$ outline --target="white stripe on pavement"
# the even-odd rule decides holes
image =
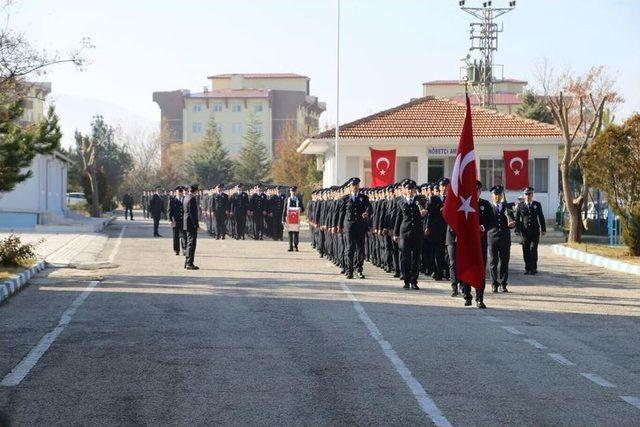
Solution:
[[[113,264],[113,262],[121,244],[122,238],[124,234],[127,227],[128,226],[124,225],[121,230],[119,234],[116,242],[109,257],[109,262]]]
[[[614,388],[616,387],[615,384],[611,383],[598,375],[593,373],[581,373],[582,376],[603,387]]]
[[[522,332],[515,328],[516,327],[508,326],[502,326],[502,328],[511,333],[517,335],[522,335]]]
[[[64,330],[71,320],[73,316],[92,291],[99,283],[99,281],[92,281],[78,297],[76,298],[62,315],[58,325],[50,332],[41,338],[39,342],[11,372],[5,376],[0,385],[1,386],[16,386],[24,379],[56,339]]]
[[[348,287],[343,283],[341,283],[342,288],[352,301],[355,309],[361,320],[367,328],[370,334],[379,345],[400,376],[407,385],[418,402],[422,410],[426,413],[436,426],[450,427],[451,423],[446,418],[422,386],[416,379],[392,347],[390,343],[386,341],[380,331],[361,305]]]
[[[640,409],[640,398],[639,398],[635,396],[621,396],[619,397],[628,403]]]
[[[567,366],[575,366],[576,364],[563,356],[561,354],[555,353],[548,353],[549,358],[550,357],[562,365]]]
[[[523,340],[537,349],[546,349],[548,348],[544,345],[533,339],[525,339]]]

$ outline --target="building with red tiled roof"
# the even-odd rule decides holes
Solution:
[[[396,181],[408,177],[422,183],[436,180],[444,176],[450,176],[465,115],[465,103],[443,98],[423,97],[340,126],[338,158],[337,163],[334,157],[335,130],[331,129],[317,134],[303,142],[297,150],[302,153],[320,156],[324,159],[324,186],[333,185],[335,167],[337,166],[339,184],[351,176],[359,176],[366,184],[370,183],[371,176],[370,149],[396,149]],[[555,126],[473,106],[472,113],[475,148],[481,180],[486,188],[504,183],[503,151],[529,149],[529,184],[536,189],[536,197],[542,204],[547,215],[553,215],[558,205],[558,151],[562,144],[562,132]],[[518,194],[510,193],[507,197],[514,201]]]

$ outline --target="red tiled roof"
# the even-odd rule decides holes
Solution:
[[[340,126],[340,136],[346,138],[420,138],[459,137],[465,116],[465,105],[448,99],[431,97],[424,97],[355,121]],[[561,131],[557,127],[512,115],[503,114],[477,107],[472,107],[474,137],[561,137]],[[312,137],[313,139],[330,138],[335,137],[335,130],[331,129]]]
[[[458,84],[462,85],[464,83],[460,80],[434,80],[432,81],[428,81],[423,83],[423,85],[449,85]],[[507,83],[526,84],[529,82],[517,79],[504,79],[502,80],[498,80],[493,83]]]
[[[494,93],[494,101],[496,105],[518,105],[522,104],[522,99],[520,94],[514,93]],[[480,100],[478,96],[474,94],[470,94],[470,100],[472,105],[476,105],[480,104]],[[465,101],[465,95],[461,94],[450,98],[454,101],[464,103]]]
[[[293,73],[228,73],[226,74],[221,74],[210,76],[209,75],[208,79],[218,78],[220,79],[224,78],[225,79],[230,78],[234,75],[240,75],[248,79],[259,79],[282,78],[309,78],[306,76]]]
[[[189,94],[188,98],[266,98],[269,96],[269,90],[263,89],[219,89],[206,92]]]

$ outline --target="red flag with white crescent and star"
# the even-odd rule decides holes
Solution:
[[[529,186],[528,171],[528,149],[523,150],[511,151],[503,151],[504,166],[505,174],[505,189],[510,190],[521,190],[524,188]]]
[[[396,150],[380,150],[370,149],[371,153],[371,165],[372,185],[373,187],[389,185],[395,183]]]
[[[476,184],[477,176],[477,166],[474,147],[470,101],[467,94],[466,99],[466,115],[457,149],[457,153],[443,210],[443,217],[456,234],[456,278],[461,281],[478,289],[483,287],[485,276],[485,268],[482,255],[478,197]]]

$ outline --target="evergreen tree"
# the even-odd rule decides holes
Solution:
[[[209,123],[204,139],[196,149],[186,160],[184,166],[184,172],[192,181],[198,182],[201,186],[211,188],[217,184],[229,181],[233,176],[233,162],[230,160],[228,151],[223,146],[214,118],[212,117]]]
[[[37,154],[49,154],[59,148],[62,134],[58,123],[58,118],[53,108],[49,109],[47,116],[41,123],[24,128],[18,122],[23,112],[22,99],[10,102],[0,102],[0,193],[13,190],[16,185],[24,181],[32,176],[32,171],[24,169],[29,167]]]
[[[252,115],[247,126],[247,131],[243,138],[245,141],[236,160],[235,171],[235,179],[240,182],[249,183],[265,182],[269,178],[271,164],[268,152],[266,147],[262,141],[261,123]]]
[[[521,117],[536,120],[540,122],[552,124],[554,123],[553,115],[552,114],[547,107],[546,103],[542,100],[537,98],[535,94],[531,91],[527,91],[523,93],[522,104],[517,111],[517,115]]]

